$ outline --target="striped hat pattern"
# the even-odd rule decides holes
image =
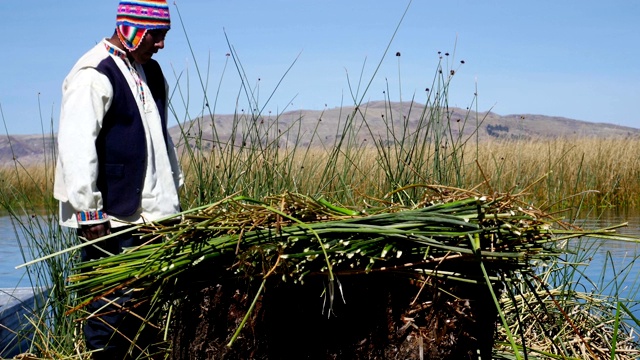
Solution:
[[[136,1],[120,1],[118,8],[116,20],[117,32],[120,40],[125,47],[131,51],[135,50],[139,45],[147,30],[160,29],[170,29],[170,20],[169,9],[166,0],[140,0]]]

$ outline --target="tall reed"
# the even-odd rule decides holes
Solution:
[[[358,203],[358,195],[377,196],[400,184],[435,183],[471,188],[487,180],[495,191],[526,190],[528,201],[558,209],[577,209],[612,208],[632,211],[640,205],[640,150],[640,139],[591,138],[518,140],[486,139],[473,144],[455,152],[448,146],[422,141],[414,134],[392,140],[379,140],[377,145],[344,142],[339,149],[333,143],[323,144],[315,137],[316,144],[301,143],[298,133],[291,133],[302,120],[302,115],[292,122],[287,118],[286,127],[281,126],[282,116],[265,117],[256,125],[253,137],[241,133],[241,123],[252,123],[250,115],[236,114],[234,143],[223,142],[214,148],[214,141],[186,131],[182,143],[189,139],[192,144],[183,156],[183,166],[189,182],[185,193],[185,208],[241,191],[248,195],[257,196],[286,190],[311,194],[322,192],[336,196],[336,200]],[[44,164],[0,167],[0,190],[5,196],[5,205],[18,208],[21,201],[28,201],[38,212],[51,205],[52,197],[47,191],[51,174]],[[357,117],[363,125],[373,120],[365,107]],[[456,162],[451,165],[444,163],[448,156]],[[388,103],[389,113],[398,103]],[[321,119],[303,119],[321,124]],[[260,147],[254,147],[255,142],[266,144]]]
[[[411,133],[407,138],[399,138],[393,141],[381,140],[374,146],[350,143],[343,147],[306,146],[303,150],[273,144],[268,147],[252,149],[248,147],[228,149],[229,153],[222,155],[219,149],[202,155],[202,164],[210,166],[204,171],[219,182],[214,185],[205,182],[200,171],[191,172],[192,165],[186,166],[190,192],[184,194],[190,199],[203,188],[216,193],[214,199],[246,189],[264,190],[265,194],[285,190],[314,194],[324,192],[351,204],[363,200],[359,197],[380,196],[391,189],[417,183],[428,183],[471,188],[486,182],[484,190],[526,192],[525,198],[550,210],[572,209],[573,213],[567,216],[571,218],[586,216],[585,209],[610,208],[631,210],[638,207],[640,196],[640,166],[637,154],[640,149],[640,139],[624,140],[601,138],[549,139],[505,141],[492,139],[464,146],[458,150],[413,138]],[[226,174],[228,181],[235,181],[234,185],[222,186],[222,174]],[[222,162],[234,155],[236,163]],[[360,120],[364,123],[371,120],[360,115]],[[583,214],[576,213],[582,207]],[[341,195],[350,193],[350,197]]]
[[[577,208],[581,204],[587,207],[616,207],[620,209],[638,208],[640,199],[640,159],[637,155],[640,151],[640,138],[602,138],[581,137],[577,138],[561,138],[507,141],[487,141],[479,144],[478,161],[484,168],[484,172],[495,183],[504,188],[517,187],[523,188],[545,175],[545,180],[528,189],[531,200],[540,203],[545,200],[550,205],[565,208]],[[576,194],[581,195],[569,197]]]
[[[24,260],[36,259],[44,255],[60,252],[77,244],[75,234],[61,227],[58,222],[57,203],[53,198],[53,176],[56,153],[55,148],[43,155],[41,166],[36,167],[22,164],[15,155],[13,165],[2,169],[4,187],[0,188],[0,207],[6,216],[10,216],[17,239],[24,239],[18,242]],[[66,316],[65,312],[74,305],[75,297],[67,288],[67,281],[78,261],[74,252],[66,252],[58,256],[49,258],[26,268],[26,276],[34,293],[34,306],[23,322],[31,325],[16,334],[17,338],[31,338],[31,351],[53,358],[62,358],[71,354],[78,345],[76,315]],[[55,134],[45,132],[43,123],[42,143],[50,143]]]

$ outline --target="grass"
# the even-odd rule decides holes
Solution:
[[[530,190],[532,200],[539,204],[547,201],[549,206],[559,206],[563,208],[578,208],[581,204],[590,207],[616,207],[620,209],[637,208],[640,198],[636,194],[640,185],[640,160],[636,155],[640,149],[640,139],[602,138],[576,138],[570,139],[563,138],[480,143],[478,162],[486,167],[486,173],[492,174],[492,179],[501,188],[531,183],[546,174],[546,180]],[[585,194],[590,191],[594,193],[580,197],[566,198],[570,194]]]
[[[76,243],[75,233],[60,226],[58,222],[57,203],[53,198],[53,172],[56,156],[55,147],[44,155],[41,165],[22,164],[14,155],[13,165],[0,169],[2,184],[0,191],[0,207],[4,215],[11,218],[15,234],[19,244],[23,259],[35,259],[45,254],[56,253],[69,248]],[[64,314],[75,301],[75,297],[67,288],[66,283],[77,262],[77,258],[74,252],[65,252],[59,256],[53,257],[29,267],[26,276],[35,296],[33,312],[24,320],[24,324],[30,324],[33,331],[15,334],[18,338],[27,337],[32,339],[32,351],[51,358],[62,358],[74,353],[79,344],[77,335],[79,329],[76,320],[78,316]],[[50,135],[43,135],[43,143],[54,136]]]
[[[640,139],[600,139],[594,138],[479,141],[477,134],[463,137],[457,127],[463,126],[479,129],[483,117],[474,109],[475,99],[461,124],[449,118],[448,95],[457,65],[451,57],[440,56],[426,99],[417,99],[426,106],[418,107],[415,99],[393,106],[391,91],[385,91],[387,108],[382,120],[369,114],[364,99],[370,83],[363,75],[354,82],[350,79],[349,105],[354,106],[340,116],[341,122],[330,142],[323,141],[316,128],[311,135],[313,142],[303,142],[299,131],[302,118],[285,122],[281,114],[263,114],[264,104],[258,102],[244,72],[241,60],[230,44],[230,58],[240,80],[240,95],[248,112],[237,110],[227,138],[216,125],[215,100],[206,96],[201,108],[189,109],[188,76],[176,72],[171,102],[187,108],[183,114],[171,108],[181,128],[179,142],[186,181],[182,199],[184,209],[198,208],[228,197],[240,195],[253,198],[292,192],[328,199],[333,203],[360,208],[369,204],[384,206],[392,203],[411,206],[422,202],[420,186],[436,184],[435,190],[455,187],[487,193],[513,193],[549,212],[561,210],[569,221],[604,208],[637,208],[640,197]],[[570,345],[574,339],[563,338],[554,342],[550,335],[538,329],[522,330],[523,320],[538,313],[539,307],[558,310],[553,318],[560,322],[566,316],[585,326],[605,327],[611,331],[607,345],[613,359],[614,350],[627,349],[628,324],[639,326],[625,311],[638,301],[615,294],[588,293],[575,287],[576,265],[583,260],[567,258],[540,268],[541,281],[521,289],[513,289],[512,297],[500,299],[508,326],[512,334],[537,334],[532,341],[541,344],[539,354],[551,348],[564,356],[581,356]],[[36,258],[68,249],[78,242],[75,235],[57,225],[57,207],[51,196],[54,150],[36,167],[27,167],[17,159],[12,166],[0,169],[0,204],[5,213],[15,219],[16,231],[32,245],[25,250],[25,258]],[[74,252],[64,253],[27,267],[33,288],[49,292],[41,308],[31,319],[36,327],[32,349],[42,357],[59,358],[82,357],[82,341],[77,336],[77,317],[63,315],[79,301],[66,285],[78,262]],[[500,356],[519,358],[527,357],[511,344]],[[566,310],[584,303],[593,305],[595,310],[577,314]],[[614,282],[622,281],[633,272],[631,266],[616,272]],[[208,85],[198,69],[198,80],[204,93],[208,93]],[[419,114],[417,124],[407,125],[408,114]],[[372,123],[383,120],[383,132],[374,131]],[[385,51],[371,76],[372,80],[387,55]],[[576,256],[588,257],[593,248],[578,251]],[[204,137],[203,128],[212,126],[212,137]],[[366,134],[370,141],[363,143],[359,134]],[[532,342],[517,345],[533,349]],[[599,323],[588,325],[584,316]],[[227,63],[222,70],[222,77],[227,76]],[[321,118],[304,120],[320,123]]]
[[[603,243],[590,237],[569,242],[562,246],[563,255],[551,261],[541,263],[534,282],[522,282],[519,286],[511,288],[512,294],[502,299],[502,307],[510,316],[509,322],[512,332],[525,334],[518,343],[522,353],[525,349],[533,359],[614,359],[637,358],[639,353],[637,337],[639,322],[636,315],[638,308],[638,291],[640,284],[635,270],[638,260],[637,254],[626,258],[615,256],[608,252],[603,255],[597,255]],[[497,353],[501,354],[505,350],[511,355],[514,349],[506,342],[506,334],[503,327],[499,335],[503,343]],[[593,257],[606,259],[599,269],[589,265]],[[623,282],[626,288],[620,287]]]
[[[24,166],[16,166],[11,165],[0,167],[0,184],[5,203],[2,210],[19,207],[21,203],[26,202],[36,205],[37,208],[45,208],[47,201],[52,201],[52,195],[46,193],[50,180],[50,175],[45,164],[32,164]]]
[[[422,148],[408,150],[395,154],[406,142],[393,148],[349,144],[337,155],[332,148],[312,145],[302,146],[295,144],[286,148],[278,146],[281,136],[266,135],[261,139],[266,145],[260,148],[225,143],[223,147],[183,157],[183,165],[187,178],[187,186],[184,195],[185,208],[197,205],[241,191],[244,195],[258,197],[266,194],[265,189],[272,193],[280,193],[286,190],[303,193],[325,193],[344,203],[357,203],[356,197],[377,196],[400,184],[423,183],[435,183],[470,188],[486,181],[497,191],[524,189],[528,184],[526,199],[550,210],[589,208],[615,208],[622,211],[640,207],[640,159],[636,154],[640,153],[640,139],[575,138],[571,139],[506,140],[491,139],[463,149],[456,155],[469,161],[457,165],[464,169],[461,179],[457,179],[458,174],[450,168],[451,176],[432,167],[436,152],[433,144],[421,144]],[[44,164],[32,165],[22,167],[0,167],[0,190],[5,196],[5,207],[16,208],[22,202],[27,202],[37,209],[45,208],[52,200],[51,193],[46,191],[52,176]],[[403,158],[409,151],[422,152],[412,158],[410,166]],[[255,129],[259,133],[269,134],[265,124],[263,129]],[[275,119],[272,128],[279,128]],[[437,175],[441,181],[431,180]],[[238,123],[244,120],[238,115]]]
[[[208,171],[216,182],[210,186],[202,183],[202,172],[187,172],[188,189],[199,190],[202,184],[216,195],[212,198],[220,198],[244,189],[269,188],[276,193],[288,190],[305,193],[329,192],[342,202],[353,203],[353,192],[366,196],[376,196],[401,184],[432,183],[470,188],[485,182],[495,191],[526,190],[526,199],[550,210],[589,208],[615,208],[622,210],[637,208],[640,200],[640,160],[636,155],[640,150],[640,139],[629,140],[592,138],[563,139],[513,140],[509,141],[489,140],[479,143],[477,148],[466,148],[456,155],[469,162],[457,165],[465,170],[458,180],[458,172],[451,169],[434,169],[432,165],[436,151],[432,144],[424,145],[422,157],[412,159],[410,167],[400,154],[389,154],[396,149],[362,146],[345,148],[342,158],[321,147],[285,149],[274,146],[262,149],[228,149],[226,154],[216,150],[202,156],[203,162],[209,165]],[[252,165],[253,170],[226,162],[231,156],[240,165]],[[188,202],[196,203],[196,193],[187,193]],[[256,193],[243,193],[249,196],[264,195]],[[220,175],[214,169],[224,169]],[[345,177],[349,179],[348,187],[344,181]],[[431,180],[438,175],[440,181]],[[228,183],[222,184],[225,175]]]

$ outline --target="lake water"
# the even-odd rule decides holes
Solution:
[[[620,297],[640,301],[640,244],[632,242],[588,239],[578,244],[583,248],[591,246],[593,250],[586,252],[594,254],[582,262],[589,265],[579,267],[592,282],[578,280],[583,286],[585,291],[595,290],[596,293],[611,295],[618,293]],[[610,213],[596,220],[590,219],[576,224],[583,228],[588,229],[602,228],[627,222],[628,226],[616,229],[616,233],[640,237],[640,214],[625,215]],[[640,306],[635,306],[632,310],[636,316],[640,316]],[[619,283],[617,288],[615,278]]]
[[[640,261],[632,263],[636,255],[640,255],[640,245],[633,243],[605,241],[600,243],[592,258],[588,267],[584,267],[585,273],[592,279],[602,279],[604,284],[615,277],[615,271],[619,271],[626,266],[630,275],[623,284],[640,302],[640,293],[636,287],[640,287],[640,279],[636,275],[640,276]],[[21,253],[19,244],[10,217],[0,216],[0,288],[29,287],[29,281],[24,268],[16,270],[15,267],[25,262]],[[585,228],[601,228],[626,222],[630,224],[626,227],[617,229],[618,233],[640,236],[640,215],[636,214],[632,215],[609,214],[597,220],[586,220],[577,224]],[[602,273],[603,269],[607,269],[606,273]]]
[[[30,287],[30,283],[26,276],[26,272],[24,268],[16,271],[15,267],[25,262],[21,252],[20,246],[10,217],[4,216],[0,216],[0,288]],[[25,246],[23,241],[23,246]]]

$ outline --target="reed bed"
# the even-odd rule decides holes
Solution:
[[[528,188],[526,199],[541,207],[548,206],[565,209],[576,209],[581,204],[584,208],[605,207],[623,210],[638,208],[640,199],[640,159],[636,154],[640,153],[640,139],[575,138],[569,139],[508,140],[488,139],[479,143],[477,150],[466,148],[463,157],[473,162],[465,167],[465,181],[456,185],[462,188],[471,188],[487,179],[495,190],[504,191],[533,183],[540,178],[545,179]],[[333,186],[322,181],[324,169],[331,165],[335,166],[337,174],[352,171],[349,186],[356,194],[376,195],[389,188],[385,171],[378,163],[381,159],[375,146],[351,152],[353,158],[343,158],[333,163],[330,151],[321,147],[314,147],[304,151],[287,149],[272,149],[257,158],[254,150],[245,149],[243,154],[235,155],[237,164],[246,164],[244,169],[223,162],[230,157],[233,150],[226,148],[227,154],[213,153],[200,155],[203,168],[194,168],[192,163],[185,159],[183,166],[187,176],[188,185],[184,194],[185,204],[198,204],[197,199],[211,199],[224,197],[240,189],[257,188],[253,184],[269,181],[275,184],[273,194],[286,190],[304,193],[313,193],[333,187],[335,195],[341,192],[340,178],[335,177]],[[21,198],[39,208],[46,208],[45,202],[54,202],[47,190],[51,177],[44,164],[24,166],[17,169],[9,167],[0,168],[0,191],[11,204],[6,204],[15,208]],[[208,174],[223,181],[225,169],[233,169],[236,184],[232,189],[226,186],[210,187],[207,195],[201,194],[202,176]],[[263,193],[255,192],[246,195],[260,197]],[[390,163],[389,167],[398,167],[399,163]],[[322,182],[324,189],[317,189]]]
[[[9,207],[14,208],[18,207],[22,203],[26,203],[33,204],[35,208],[43,209],[54,200],[47,192],[52,175],[47,169],[46,163],[23,165],[17,162],[9,166],[0,166],[0,193],[4,195],[2,200],[6,202],[3,208]]]
[[[343,297],[340,277],[357,274],[390,273],[424,284],[432,284],[434,279],[475,284],[486,284],[489,289],[526,287],[538,281],[533,268],[538,264],[551,261],[562,254],[554,244],[581,236],[632,241],[639,239],[617,235],[614,229],[582,230],[564,223],[508,194],[491,197],[471,191],[430,185],[420,202],[412,207],[396,204],[356,209],[334,205],[326,200],[290,193],[258,199],[235,197],[183,213],[181,222],[171,220],[135,227],[135,231],[148,240],[148,244],[114,256],[81,264],[69,279],[71,289],[81,295],[79,308],[120,288],[130,287],[146,292],[145,301],[152,301],[159,307],[165,304],[161,299],[172,293],[178,283],[191,281],[193,274],[207,272],[209,282],[216,283],[236,279],[252,279],[263,285],[269,280],[302,284],[307,277],[326,276],[325,311],[330,313],[334,303]],[[558,310],[558,293],[521,291],[510,302],[501,297],[499,291],[490,290],[503,321],[502,334],[513,354],[522,346],[533,352],[592,358],[611,352],[610,344],[617,344],[617,358],[624,359],[640,354],[631,329],[620,322],[601,321],[608,308],[596,313],[574,301],[571,310]],[[227,345],[232,346],[251,312],[251,308]],[[558,324],[566,320],[577,325],[558,328]],[[523,345],[517,336],[527,339]],[[415,297],[422,290],[417,286]],[[253,302],[261,295],[260,290]]]
[[[77,240],[74,232],[60,227],[57,212],[57,203],[52,196],[52,172],[50,166],[40,166],[24,165],[16,161],[13,167],[5,167],[0,170],[3,186],[0,190],[0,210],[4,216],[10,217],[14,233],[20,247],[21,256],[25,261],[38,258],[46,254],[60,253],[55,257],[50,257],[29,268],[24,275],[33,291],[34,297],[34,306],[26,317],[20,320],[22,324],[28,324],[29,332],[19,332],[14,335],[20,340],[24,338],[31,340],[31,352],[37,353],[44,358],[68,358],[79,345],[77,337],[78,329],[77,316],[65,314],[69,306],[75,302],[74,297],[67,288],[67,280],[78,259],[68,249],[73,247]],[[6,351],[11,349],[0,349],[0,354]]]
[[[569,218],[575,218],[579,208],[616,208],[621,210],[638,208],[640,195],[640,139],[575,138],[569,139],[506,140],[489,139],[459,150],[458,157],[469,160],[464,164],[464,177],[453,185],[470,189],[481,183],[491,184],[484,187],[484,191],[526,190],[524,200],[537,204],[542,208],[570,210]],[[361,201],[362,195],[375,196],[400,183],[397,179],[389,178],[388,168],[399,169],[402,165],[402,159],[395,157],[382,167],[383,157],[375,146],[350,149],[350,156],[332,160],[330,151],[319,147],[310,148],[303,153],[277,148],[266,151],[256,161],[243,154],[236,154],[239,163],[252,164],[252,169],[233,168],[237,174],[242,174],[232,186],[211,186],[215,198],[220,198],[248,188],[256,189],[255,183],[267,186],[276,193],[286,190],[307,193],[327,192],[342,201],[351,203]],[[428,183],[427,175],[433,170],[425,168],[434,161],[426,157],[422,159],[410,159],[414,162],[422,161],[424,169],[415,166],[409,170],[416,175],[411,179],[416,183]],[[185,195],[194,202],[195,190],[199,189],[201,172],[187,171],[188,190]],[[232,156],[233,149],[227,149],[227,153],[221,154],[217,150],[206,156],[212,169],[220,169],[225,165],[222,159]],[[343,177],[335,176],[332,181],[327,181],[324,169],[332,165],[336,174],[349,173],[349,182],[347,188],[341,183]],[[216,178],[221,179],[223,170],[210,170]],[[265,194],[251,193],[247,196],[260,196]],[[351,191],[351,196],[342,195]]]
[[[583,203],[587,208],[602,207],[624,209],[633,209],[638,207],[640,197],[634,195],[640,188],[640,160],[637,155],[640,151],[640,138],[609,138],[578,137],[574,138],[561,138],[479,142],[478,147],[478,162],[497,189],[530,184],[544,175],[546,179],[530,189],[530,199],[540,206],[554,206],[566,209],[576,209]]]
[[[634,359],[640,357],[637,336],[632,327],[620,320],[625,317],[633,316],[632,312],[624,305],[616,300],[595,294],[568,292],[563,288],[549,289],[539,283],[537,288],[512,297],[503,297],[502,304],[504,311],[510,317],[511,331],[522,335],[517,351],[524,353],[523,347],[533,358],[556,359]],[[509,343],[507,334],[502,328],[498,336],[500,343],[495,351],[499,354],[505,352],[512,354],[514,350]],[[526,307],[526,311],[518,310]]]

